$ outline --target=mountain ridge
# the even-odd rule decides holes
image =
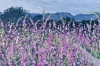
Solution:
[[[84,20],[91,20],[91,19],[93,20],[97,19],[94,14],[82,14],[72,15],[71,13],[65,12],[57,12],[55,13],[47,13],[45,14],[45,18],[46,18],[51,14],[52,14],[50,18],[51,19],[55,19],[53,20],[58,21],[62,18],[60,17],[64,18],[67,18],[68,17],[73,19],[78,22]],[[35,14],[39,14],[41,13],[32,13],[33,16],[37,15]],[[100,13],[97,14],[100,16]],[[42,15],[43,14],[41,14],[41,15]]]

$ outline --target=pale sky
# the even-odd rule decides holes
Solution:
[[[28,10],[32,13],[42,13],[42,12],[44,9],[46,13],[49,12],[49,13],[62,12],[68,12],[72,14],[72,15],[79,14],[80,13],[85,14],[93,12],[100,12],[100,0],[0,0],[0,12],[2,12],[6,9],[12,6],[17,7],[15,6],[20,7],[22,7],[27,10]]]

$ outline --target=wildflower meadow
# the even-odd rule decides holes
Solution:
[[[6,25],[1,19],[0,22],[0,66],[100,66],[100,22],[99,18],[98,17],[98,22],[99,24],[95,24],[92,26],[94,29],[95,30],[91,31],[91,21],[90,24],[85,24],[88,26],[86,27],[80,25],[82,24],[79,24],[76,28],[76,25],[74,21],[69,21],[67,25],[66,25],[64,20],[62,18],[62,25],[57,26],[56,22],[54,20],[51,24],[51,22],[48,23],[48,21],[50,17],[49,17],[45,20],[41,21],[43,22],[40,27],[37,27],[38,21],[36,22],[29,17],[27,17],[28,18],[30,22],[27,27],[27,24],[26,17],[26,15],[22,21],[22,27],[19,26],[20,18],[19,18],[15,24],[9,21]],[[72,28],[69,26],[72,25]],[[47,25],[48,24],[48,27]]]

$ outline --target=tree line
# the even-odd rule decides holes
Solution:
[[[40,25],[41,27],[43,23],[43,18],[42,20],[43,16],[42,14],[38,14],[33,17],[31,13],[30,12],[26,10],[21,7],[12,7],[10,8],[9,8],[3,11],[5,12],[1,13],[0,11],[0,18],[6,25],[7,22],[11,22],[16,23],[19,18],[23,17],[25,17],[28,13],[28,17],[29,17],[33,20],[35,21],[33,22],[37,22],[38,20],[38,24],[37,24],[39,29]],[[70,27],[73,28],[72,24],[73,26],[73,21],[75,23],[75,27],[78,27],[79,23],[83,28],[87,28],[87,24],[91,25],[91,31],[92,29],[93,31],[93,27],[92,27],[95,23],[96,24],[98,25],[98,21],[96,20],[95,20],[91,22],[91,20],[83,20],[79,22],[75,22],[77,21],[70,19],[72,18],[67,17],[62,19],[64,20],[65,23],[65,26],[69,24],[67,23],[70,22]],[[58,27],[59,25],[62,26],[62,20],[60,20],[55,23],[57,24],[56,27]],[[52,24],[53,20],[53,19],[49,20],[48,20],[47,24],[47,28],[49,26],[49,22],[50,22],[52,26],[53,22]],[[30,18],[26,18],[26,22],[29,23],[30,23],[29,19]],[[20,20],[20,24],[22,24],[22,20],[25,18],[23,18]],[[44,20],[46,20],[45,18]]]

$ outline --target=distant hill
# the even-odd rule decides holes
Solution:
[[[66,12],[56,12],[58,13],[53,13],[50,18],[51,19],[55,19],[53,20],[57,21],[61,20],[61,16],[63,18],[67,18],[68,17],[73,19],[78,22],[82,21],[83,20],[90,20],[92,17],[92,21],[93,20],[97,19],[94,14],[78,14],[74,16],[70,13]],[[29,13],[29,17],[33,18],[34,20],[35,16],[40,15],[41,16],[43,14],[37,13]],[[46,13],[45,16],[45,20],[50,14],[52,13]],[[2,13],[0,11],[0,17]],[[39,17],[39,16],[35,18],[37,18],[36,21]],[[100,13],[97,14],[100,16]]]
[[[42,14],[38,13],[30,13],[30,12],[26,10],[21,7],[12,7],[7,9],[3,12],[4,13],[0,12],[0,19],[2,19],[5,23],[9,21],[13,21],[13,22],[17,21],[20,17],[25,16],[26,16],[27,13],[29,18],[30,16],[36,23],[37,20],[41,20],[43,16]],[[57,13],[52,13],[52,16],[51,13],[48,13],[44,14],[45,19],[48,18],[49,15],[51,15],[50,19],[52,19],[56,21],[57,21],[61,20],[61,16],[63,18],[71,18],[71,19],[76,21],[79,22],[83,20],[91,20],[92,17],[92,21],[93,20],[97,19],[94,14],[79,14],[75,15],[75,16],[70,13],[66,12],[55,12]],[[99,16],[100,16],[100,13],[96,12]]]
[[[51,18],[49,19],[54,19],[54,20],[58,21],[62,18],[60,17],[64,18],[68,17],[73,18],[73,17],[74,16],[69,13],[62,12],[60,13],[56,13],[52,14]],[[46,13],[48,14],[45,14],[46,19],[50,14],[51,13]]]
[[[2,14],[0,11],[0,16]]]
[[[70,17],[71,18],[78,22],[82,21],[83,20],[90,20],[92,17],[92,20],[95,20],[96,19],[95,15],[91,14],[78,14],[74,16],[70,13],[64,12],[56,12],[58,13],[53,13],[51,17],[49,18],[51,19],[55,19],[53,20],[58,21],[62,18],[60,17],[61,15],[63,19],[64,18]],[[38,14],[35,13],[33,13],[32,12],[31,17],[33,17]],[[45,16],[46,19],[50,14],[51,13],[46,13]],[[100,13],[97,14],[100,16]]]
[[[92,17],[92,20],[98,19],[94,16],[96,15],[90,14],[79,14],[72,17],[76,20],[75,21],[87,20],[91,20]],[[99,15],[100,17],[100,14],[98,14]]]

